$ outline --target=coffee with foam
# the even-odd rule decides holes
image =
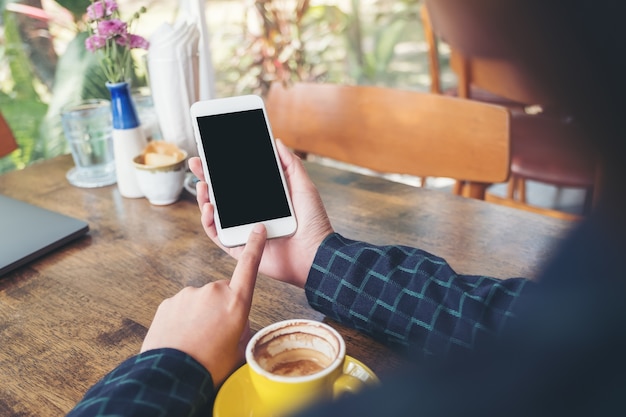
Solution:
[[[345,342],[337,331],[328,325],[320,322],[303,319],[296,319],[275,323],[262,329],[252,337],[246,348],[246,359],[248,364],[250,379],[264,410],[271,411],[270,416],[277,417],[291,414],[296,410],[316,401],[329,399],[344,392],[354,392],[362,386],[362,381],[344,372],[345,354]]]

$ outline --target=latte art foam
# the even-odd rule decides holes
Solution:
[[[322,353],[311,349],[301,348],[284,351],[280,353],[268,361],[266,370],[276,375],[296,377],[310,375],[321,371],[330,365],[332,361]]]

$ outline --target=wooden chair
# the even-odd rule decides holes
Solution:
[[[432,176],[459,179],[464,186],[456,193],[484,200],[486,187],[492,183],[506,181],[509,174],[509,113],[504,107],[444,96],[389,88],[309,83],[296,83],[289,86],[273,83],[265,101],[274,136],[301,154],[314,154],[379,172],[406,174],[419,177]]]
[[[11,129],[0,112],[0,158],[8,155],[18,148],[18,145],[13,134]]]
[[[463,7],[471,5],[455,0],[428,0],[422,5],[421,16],[425,34],[429,47],[429,59],[432,93],[455,94],[460,97],[507,106],[511,111],[511,170],[506,199],[487,193],[487,200],[527,210],[563,218],[581,218],[560,211],[528,205],[526,198],[526,180],[532,180],[560,187],[583,188],[586,192],[585,213],[590,210],[598,176],[596,159],[587,150],[579,147],[577,137],[580,133],[577,123],[554,107],[548,96],[515,63],[493,33],[490,23],[484,20],[479,23],[472,19],[478,14],[469,12]],[[457,87],[453,90],[441,91],[438,55],[438,40],[443,40],[451,47],[450,66],[457,76]],[[539,107],[544,110],[538,114],[530,114],[526,109]],[[506,27],[506,23],[498,22],[497,31]]]

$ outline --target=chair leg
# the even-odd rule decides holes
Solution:
[[[464,182],[462,181],[456,180],[453,186],[453,190],[452,191],[454,195],[463,195]]]
[[[490,184],[480,183],[466,182],[464,189],[464,196],[467,197],[481,200],[485,200],[486,190]]]
[[[526,190],[526,180],[523,178],[519,178],[517,179],[518,183],[517,185],[518,191],[518,197],[519,201],[525,204],[527,203]]]
[[[507,198],[510,200],[515,200],[516,181],[516,177],[512,174],[508,182],[507,189]]]
[[[525,205],[526,201],[526,183],[525,179],[518,176],[512,174],[508,182],[507,189],[507,197],[509,200],[523,202]]]

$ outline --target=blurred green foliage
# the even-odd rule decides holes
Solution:
[[[390,69],[396,55],[396,46],[404,40],[416,37],[419,31],[415,29],[419,27],[419,0],[410,0],[393,2],[391,10],[383,10],[375,13],[371,22],[364,20],[360,0],[351,0],[352,13],[346,16],[347,22],[345,33],[347,44],[349,74],[357,84],[380,85],[391,86],[396,84],[398,72]]]
[[[229,60],[218,64],[218,78],[223,80],[223,86],[231,95],[248,93],[265,94],[271,82],[321,81],[345,84],[362,84],[396,86],[402,83],[403,71],[392,68],[398,61],[398,45],[404,42],[416,42],[423,38],[419,16],[420,0],[378,0],[361,9],[362,0],[351,0],[350,11],[344,11],[338,6],[330,4],[311,5],[309,0],[299,0],[293,3],[276,0],[255,0],[246,10],[246,15],[240,28],[242,35],[234,38]],[[257,21],[259,26],[250,28],[250,21]]]
[[[351,0],[349,11],[332,4],[311,5],[310,0],[287,2],[280,0],[253,0],[245,10],[240,27],[223,29],[233,32],[227,42],[220,41],[220,47],[230,50],[223,62],[215,62],[218,96],[254,93],[264,95],[271,81],[317,81],[350,84],[366,84],[420,88],[415,81],[419,71],[406,71],[399,62],[416,61],[416,50],[407,52],[400,45],[416,42],[423,38],[418,11],[421,0],[377,0],[364,6],[361,0]],[[57,0],[58,4],[70,11],[75,23],[75,38],[68,43],[62,56],[58,57],[52,90],[46,92],[44,83],[37,79],[32,63],[24,52],[29,46],[20,37],[15,13],[5,11],[6,0],[0,0],[0,10],[4,27],[4,40],[0,44],[0,57],[9,62],[12,87],[8,93],[0,91],[0,108],[16,136],[20,149],[0,160],[0,172],[22,168],[31,162],[69,152],[60,124],[60,111],[67,103],[83,98],[108,98],[104,77],[95,56],[84,49],[86,34],[83,14],[90,0]],[[135,77],[133,87],[146,86],[146,80]]]
[[[18,31],[16,19],[13,14],[3,12],[5,43],[3,58],[7,60],[14,82],[14,86],[10,95],[0,92],[0,107],[15,136],[20,148],[8,156],[0,159],[0,173],[12,169],[20,169],[26,166],[29,162],[43,157],[36,148],[39,131],[39,125],[38,121],[42,120],[46,112],[47,105],[42,102],[35,89],[32,81],[35,76],[27,56],[22,45]]]
[[[46,88],[37,78],[30,61],[24,51],[29,47],[19,35],[17,14],[3,10],[4,34],[4,54],[9,66],[13,85],[10,95],[0,92],[0,107],[18,142],[20,148],[8,156],[0,159],[0,173],[14,169],[20,169],[37,160],[49,158],[70,152],[63,133],[60,117],[62,108],[69,103],[88,98],[108,98],[109,94],[105,85],[106,79],[96,56],[85,49],[84,42],[88,35],[82,22],[82,17],[89,2],[85,0],[58,0],[59,5],[66,8],[74,16],[75,36],[66,46],[64,53],[58,58],[52,91],[40,91]],[[133,82],[136,87],[144,85],[146,81],[135,76]]]

